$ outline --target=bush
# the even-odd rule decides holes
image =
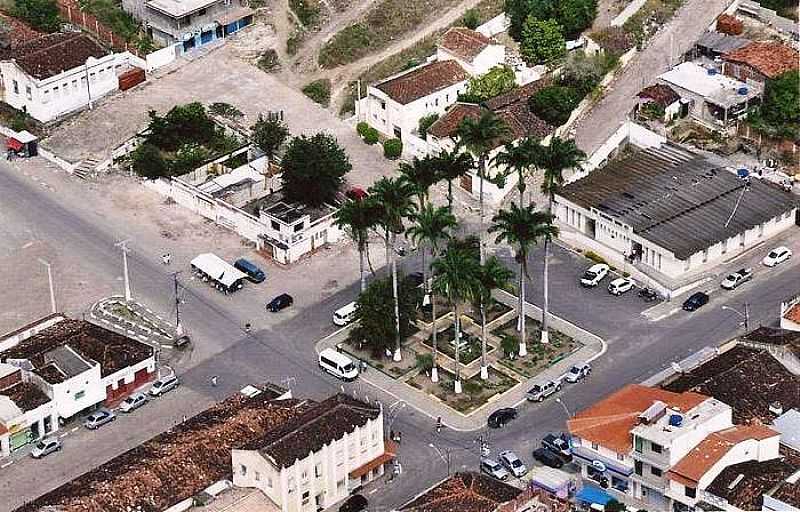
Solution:
[[[271,48],[267,49],[257,62],[257,66],[264,71],[269,72],[277,70],[280,66],[279,58],[276,50]]]
[[[562,28],[555,20],[551,19],[544,21],[538,19],[531,15],[526,20],[523,26],[520,45],[520,52],[527,65],[550,64],[562,58],[566,53],[566,44],[563,34]]]
[[[360,137],[365,137],[366,133],[370,130],[370,126],[366,122],[362,121],[357,124],[356,129],[356,130]]]
[[[372,38],[370,31],[364,24],[356,23],[335,34],[333,38],[327,42],[319,52],[318,61],[319,65],[324,68],[330,69],[345,63],[353,62],[365,54],[371,42]]]
[[[319,20],[321,12],[319,5],[315,0],[289,0],[290,9],[292,9],[303,26],[308,27],[312,27],[316,25]]]
[[[509,16],[511,23],[509,33],[516,40],[521,42],[523,29],[526,19],[530,16],[534,16],[542,20],[553,20],[562,27],[564,36],[568,39],[575,39],[586,29],[592,25],[597,12],[597,0],[505,0],[505,11]]]
[[[301,30],[295,30],[292,34],[287,40],[286,45],[286,51],[288,55],[292,56],[296,54],[304,38],[305,32]]]
[[[402,153],[403,145],[400,139],[393,138],[385,141],[383,145],[384,152],[384,156],[390,160],[394,160],[400,157]]]
[[[590,38],[594,41],[606,52],[618,57],[625,53],[636,45],[635,37],[626,31],[621,27],[615,26],[606,28],[591,34]]]
[[[529,100],[529,107],[534,114],[554,126],[561,126],[568,120],[572,112],[581,100],[581,95],[574,89],[570,87],[558,85],[554,85],[542,89],[536,92]]]
[[[477,9],[473,8],[469,8],[465,13],[462,18],[462,24],[466,27],[470,29],[475,30],[480,24],[480,14]]]
[[[148,143],[142,143],[131,154],[131,159],[133,171],[140,176],[152,180],[169,175],[169,168],[160,151],[156,146]]]
[[[12,15],[21,19],[35,29],[45,32],[55,32],[59,30],[61,23],[59,16],[59,11],[57,6],[55,0],[16,0],[13,4]]]
[[[215,102],[210,105],[208,109],[210,113],[229,119],[234,120],[243,117],[243,113],[239,109],[232,105],[228,103],[222,102]]]
[[[607,64],[604,62],[609,58],[600,53],[593,55],[588,55],[584,52],[575,52],[570,54],[562,68],[559,79],[560,85],[569,86],[575,88],[581,95],[585,95],[593,89],[602,79],[606,71]]]
[[[318,79],[306,85],[302,90],[304,94],[315,102],[326,107],[329,105],[331,88],[331,81],[328,79]]]
[[[420,137],[425,140],[427,132],[431,125],[435,123],[439,118],[439,113],[433,113],[422,117],[419,121],[418,129]]]
[[[518,351],[520,342],[518,337],[513,335],[504,335],[501,340],[501,348],[505,357],[512,360],[515,358]]]
[[[464,383],[464,390],[466,394],[473,395],[477,395],[484,389],[481,383],[477,381],[473,380],[469,380]]]
[[[479,103],[508,92],[512,90],[516,87],[516,78],[513,69],[509,66],[504,64],[492,67],[486,74],[470,78],[467,89],[466,94],[459,97],[459,100],[474,103]]]
[[[585,252],[584,256],[594,262],[597,263],[607,264],[607,262],[604,258],[593,251],[589,250]]]
[[[376,128],[369,127],[363,137],[364,142],[369,145],[375,145],[379,140],[379,133]]]
[[[420,370],[422,372],[428,372],[432,369],[433,365],[433,358],[432,354],[428,353],[421,354],[417,353],[416,356],[416,365]]]

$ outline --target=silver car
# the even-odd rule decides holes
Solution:
[[[102,426],[115,420],[116,418],[115,414],[111,411],[105,408],[101,408],[89,415],[85,420],[84,425],[86,428],[94,430]]]
[[[121,403],[119,409],[125,413],[129,413],[142,406],[147,402],[147,397],[142,393],[136,393],[124,399]]]
[[[59,440],[54,438],[44,438],[37,443],[34,447],[31,452],[31,457],[38,459],[46,456],[50,454],[61,450],[61,444]]]
[[[509,476],[508,472],[501,464],[494,460],[489,458],[482,458],[480,464],[480,470],[484,473],[500,480],[506,480]]]
[[[175,375],[171,375],[162,377],[155,381],[149,390],[149,394],[154,397],[160,396],[169,391],[173,390],[179,386],[179,381]]]
[[[522,477],[529,471],[525,465],[514,452],[510,450],[506,450],[499,454],[499,461],[504,466],[516,477]]]

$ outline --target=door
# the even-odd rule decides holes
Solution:
[[[472,186],[473,181],[472,176],[471,174],[466,174],[460,178],[460,184],[461,188],[469,192],[470,193],[472,193],[473,189],[473,184]]]
[[[596,223],[594,219],[587,218],[586,221],[586,235],[593,239],[595,239],[596,235]]]

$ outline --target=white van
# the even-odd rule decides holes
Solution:
[[[345,326],[353,321],[355,317],[357,307],[356,306],[356,302],[352,302],[335,311],[333,315],[333,323],[338,326]]]
[[[357,366],[351,358],[331,348],[322,351],[319,355],[319,366],[325,371],[336,377],[346,381],[353,381],[358,375],[359,371]]]

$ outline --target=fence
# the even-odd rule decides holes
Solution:
[[[116,34],[104,25],[94,16],[81,10],[77,3],[67,0],[57,0],[57,4],[61,17],[73,24],[78,25],[101,40],[107,42],[112,48],[122,51],[127,51],[141,59],[146,58],[135,47],[129,46],[126,39]]]

